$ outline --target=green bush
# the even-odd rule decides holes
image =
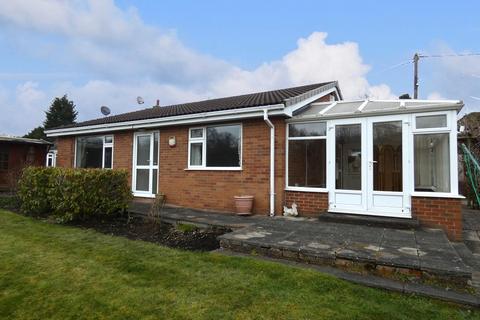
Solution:
[[[22,202],[21,208],[23,212],[31,214],[50,214],[62,222],[102,215],[111,215],[126,210],[132,196],[128,183],[128,172],[123,170],[87,169],[53,168],[46,168],[30,167],[25,169],[19,182],[19,196]]]
[[[5,194],[0,194],[0,208],[2,209],[15,210],[19,209],[20,205],[20,200],[17,195],[12,194],[8,194],[4,195]]]

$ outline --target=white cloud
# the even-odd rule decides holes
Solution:
[[[29,95],[17,90],[15,99],[22,102],[18,112],[38,110],[39,106],[46,108],[53,97],[67,93],[75,101],[81,120],[97,117],[100,105],[107,105],[117,113],[129,111],[135,108],[135,97],[141,95],[151,106],[158,97],[163,105],[200,99],[334,80],[338,80],[345,98],[391,98],[395,97],[386,84],[370,85],[365,77],[371,68],[363,62],[357,42],[346,42],[333,44],[327,43],[327,33],[317,32],[298,40],[297,48],[275,61],[267,61],[253,70],[246,70],[217,58],[198,53],[184,45],[172,31],[158,29],[145,23],[134,8],[123,10],[119,8],[110,0],[69,1],[44,0],[35,2],[24,0],[0,0],[0,24],[34,35],[35,39],[52,36],[61,43],[50,43],[48,52],[55,54],[50,46],[58,46],[60,53],[48,59],[55,59],[88,76],[83,83],[55,82],[51,80],[42,83],[43,91],[30,84]],[[31,128],[31,123],[17,122],[11,133],[21,134]],[[8,117],[0,119],[0,127],[11,121]],[[40,125],[44,113],[39,111],[36,122]]]
[[[441,93],[437,92],[433,92],[429,94],[427,98],[429,100],[444,100],[446,99]]]

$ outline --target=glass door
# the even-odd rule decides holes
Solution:
[[[133,166],[132,185],[132,189],[135,196],[152,197],[157,193],[158,169],[159,132],[140,132],[134,134]]]
[[[380,215],[404,217],[410,217],[409,202],[406,185],[408,182],[408,176],[404,173],[408,163],[408,158],[406,157],[407,133],[405,126],[408,125],[405,116],[388,116],[368,119],[368,175],[368,210]]]
[[[329,210],[337,212],[354,213],[360,213],[366,211],[365,181],[365,142],[365,128],[364,121],[360,119],[356,120],[336,120],[329,131],[329,140],[334,142],[330,151],[330,169],[333,163],[334,170],[330,170],[330,181],[335,187],[330,191],[329,200]]]
[[[409,193],[404,191],[409,190],[408,163],[408,148],[406,148],[408,136],[408,117],[403,115],[339,120],[335,120],[330,123],[328,135],[329,147],[328,181],[330,187],[329,196],[329,210],[335,212],[411,218]]]

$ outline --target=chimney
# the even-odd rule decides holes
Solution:
[[[160,101],[158,98],[156,101],[156,107],[160,107]]]

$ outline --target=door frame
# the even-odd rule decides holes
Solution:
[[[354,118],[338,119],[329,121],[328,125],[327,140],[328,157],[327,184],[329,187],[329,211],[334,212],[367,215],[382,216],[404,218],[411,218],[410,192],[411,186],[411,180],[409,175],[411,165],[410,154],[413,147],[410,144],[410,117],[407,115],[394,115]],[[374,191],[373,174],[373,123],[380,122],[388,122],[391,121],[402,121],[402,180],[403,192]],[[361,152],[362,156],[361,169],[361,190],[336,189],[336,125],[361,124]],[[393,196],[402,196],[402,208],[374,207],[374,195]],[[342,204],[336,203],[337,196],[345,197],[343,198],[352,201],[348,204],[344,203]],[[361,199],[360,203],[357,201]]]
[[[135,197],[140,197],[153,198],[156,196],[152,191],[153,174],[153,170],[157,169],[157,191],[158,189],[158,185],[160,150],[160,133],[157,129],[152,131],[140,131],[134,132],[133,139],[132,164],[132,183],[131,188],[132,192]],[[137,136],[150,136],[150,153],[149,157],[150,165],[137,165]],[[149,169],[149,191],[141,191],[136,190],[137,169]],[[158,145],[157,164],[153,166],[154,140],[154,133],[158,133]]]
[[[412,149],[410,145],[410,119],[409,115],[403,114],[393,115],[371,117],[365,118],[367,135],[367,173],[368,177],[367,188],[367,211],[375,215],[403,218],[411,218],[410,193],[411,180],[410,169],[410,153]],[[401,121],[402,125],[402,191],[375,191],[374,188],[374,160],[373,123],[384,122],[394,122]],[[392,203],[397,198],[401,198],[402,207],[389,207],[375,206],[375,195],[386,197],[391,197]]]

